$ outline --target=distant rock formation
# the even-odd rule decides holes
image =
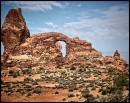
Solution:
[[[120,52],[119,54],[118,50],[116,50],[113,56],[114,58],[119,59],[120,59]]]
[[[85,40],[80,40],[78,37],[74,38],[70,38],[61,33],[53,32],[44,33],[38,34],[34,34],[34,35],[30,37],[30,34],[25,22],[23,18],[21,13],[21,9],[11,9],[7,15],[3,25],[2,28],[2,41],[5,48],[4,54],[3,57],[3,63],[5,63],[5,66],[14,66],[27,67],[30,65],[34,67],[37,66],[48,67],[55,68],[58,66],[65,65],[70,66],[75,65],[79,65],[83,63],[95,66],[95,67],[99,67],[103,65],[111,65],[115,68],[121,68],[118,70],[122,70],[127,67],[126,66],[126,62],[120,58],[120,54],[116,51],[113,56],[109,56],[103,57],[101,52],[100,52],[93,48],[91,43],[90,43]],[[58,41],[62,41],[66,43],[66,55],[67,56],[63,57],[60,49],[61,49],[60,44],[59,46]]]

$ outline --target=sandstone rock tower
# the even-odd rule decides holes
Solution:
[[[120,59],[120,54],[117,49],[114,53],[113,57],[117,59]]]
[[[8,55],[12,53],[15,47],[18,46],[24,42],[25,42],[26,38],[30,37],[30,34],[28,29],[26,25],[26,23],[22,15],[21,10],[20,8],[16,9],[10,9],[8,13],[2,26],[1,33],[1,40],[4,46],[4,63],[8,57]]]

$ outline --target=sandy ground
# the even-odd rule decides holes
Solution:
[[[56,102],[57,101],[62,102],[63,98],[67,98],[68,94],[68,90],[67,89],[63,90],[65,89],[61,90],[61,89],[54,90],[56,89],[46,88],[42,88],[42,93],[40,95],[36,94],[28,97],[23,96],[21,97],[14,96],[4,97],[6,96],[2,97],[4,96],[1,97],[1,101],[6,102]],[[55,94],[55,91],[58,91],[59,93],[60,94]]]

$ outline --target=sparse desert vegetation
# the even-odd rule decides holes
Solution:
[[[77,68],[73,70],[64,68],[65,67],[60,67],[63,69],[58,69],[57,67],[56,71],[49,71],[48,69],[40,70],[42,71],[31,76],[30,75],[25,73],[24,75],[29,75],[28,76],[28,77],[25,76],[23,80],[22,81],[18,81],[17,78],[21,77],[19,76],[15,77],[12,75],[10,75],[11,72],[11,74],[15,71],[10,71],[9,74],[8,81],[7,81],[2,78],[2,82],[1,89],[2,87],[1,93],[3,94],[2,96],[6,95],[10,97],[12,97],[18,95],[25,96],[25,98],[30,98],[37,95],[42,96],[46,94],[50,94],[59,95],[61,94],[63,90],[66,90],[64,98],[61,98],[60,101],[72,101],[76,100],[74,98],[78,97],[79,98],[75,101],[95,102],[98,101],[103,102],[107,101],[111,102],[128,101],[129,82],[128,75],[128,74],[118,72],[117,70],[116,73],[112,74],[109,73],[109,69],[108,72],[106,75],[110,78],[113,78],[108,83],[107,78],[101,78],[102,76],[102,74],[98,75],[99,71],[101,73],[100,69],[84,67],[84,71],[81,71],[80,65],[79,67],[75,67]],[[95,80],[93,77],[94,74],[98,74]],[[35,75],[39,76],[38,79],[34,79]],[[38,72],[40,68],[37,68]],[[13,79],[17,79],[15,80],[17,81],[13,81]],[[88,77],[87,75],[89,74],[90,76]],[[48,91],[46,90],[51,89]],[[87,71],[90,70],[90,72]],[[33,71],[33,66],[32,69]],[[75,94],[78,93],[77,95]],[[53,92],[54,90],[54,94]]]

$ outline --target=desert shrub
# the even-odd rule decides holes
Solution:
[[[86,98],[85,102],[95,102],[95,98],[92,94],[88,94],[90,95]]]
[[[61,99],[64,101],[67,99],[65,98]]]
[[[75,89],[71,86],[69,89],[69,92],[73,92],[74,90]]]
[[[115,72],[114,73],[114,68],[110,67],[108,67],[108,73],[109,75],[113,75]]]
[[[42,88],[42,86],[38,85],[37,84],[36,88]]]
[[[31,66],[29,67],[25,70],[22,70],[23,74],[31,74],[32,72],[32,67]]]
[[[76,94],[77,98],[79,95],[80,94]]]
[[[34,89],[33,93],[40,94],[41,92],[41,87],[38,87],[34,88]]]
[[[104,89],[103,87],[102,91],[102,95],[106,95],[108,93],[107,89]]]
[[[119,77],[119,76],[114,80],[114,83],[110,83],[108,85],[106,85],[107,86],[102,89],[101,91],[102,91],[102,93],[104,95],[108,93],[115,93],[118,92],[118,93],[120,94],[123,88],[123,86],[129,85],[127,84],[126,79],[123,79],[122,77]],[[123,80],[124,80],[124,81]],[[121,83],[121,84],[120,84]],[[119,93],[120,92],[120,93]]]
[[[31,96],[32,94],[30,92],[26,95],[28,96]]]
[[[42,80],[40,79],[35,79],[36,82],[40,82]]]
[[[99,93],[101,90],[102,94],[102,95],[106,95],[107,93],[111,94],[110,93],[114,94],[115,93],[117,94],[116,96],[114,97],[118,99],[117,100],[119,99],[118,94],[121,94],[121,93],[119,93],[119,92],[121,92],[123,88],[123,86],[127,86],[127,88],[129,84],[128,77],[128,76],[124,74],[119,74],[121,75],[116,76],[113,83],[108,83],[110,84],[106,85],[107,86],[99,90]],[[110,101],[116,101],[116,99],[113,98],[109,98],[113,100]],[[117,93],[116,92],[118,92]]]
[[[109,97],[109,102],[121,102],[122,100],[123,99],[121,94],[115,94],[117,95],[113,95]]]
[[[9,70],[9,74],[12,76],[14,72],[13,70]]]
[[[85,102],[93,102],[95,98],[94,98],[92,94],[89,93],[91,92],[87,89],[81,92],[82,96],[86,99]]]
[[[72,70],[76,70],[76,67],[73,66],[69,69]]]
[[[28,92],[32,90],[31,86],[30,88],[25,87],[27,88],[24,89]]]
[[[33,82],[33,79],[28,77],[26,78],[24,78],[24,82]]]
[[[8,92],[13,93],[13,90],[12,89],[8,89]]]
[[[8,96],[12,95],[10,94],[12,93],[7,93]]]
[[[37,85],[39,84],[35,81],[34,83],[33,81],[33,85]]]
[[[113,94],[105,96],[101,98],[100,97],[100,102],[124,102],[123,95],[122,96],[122,91],[118,90],[113,93]]]
[[[129,94],[128,96],[124,97],[123,102],[129,102]]]
[[[53,80],[55,78],[51,75],[49,78],[49,80]]]
[[[75,95],[71,93],[72,94],[68,94],[68,97],[74,97]]]
[[[128,87],[129,86],[129,82],[128,75],[121,73],[123,74],[121,74],[116,77],[115,76],[114,83],[117,87],[122,88],[123,86],[127,86]]]
[[[55,94],[59,94],[58,90],[57,92],[56,90]]]
[[[107,85],[106,86],[99,90],[99,93],[101,90],[103,96],[104,95],[105,95],[109,93],[113,93],[118,89],[117,86],[112,83],[111,83]]]
[[[58,69],[61,69],[61,66],[59,65],[58,64],[56,68]]]
[[[13,77],[16,78],[18,76],[20,76],[19,71],[13,73]]]
[[[81,93],[84,98],[90,97],[89,96],[90,91],[88,89],[87,88],[85,91],[84,89]]]
[[[96,89],[95,85],[94,88],[93,86],[91,90],[95,90]]]
[[[14,77],[15,79],[17,76],[21,76],[20,75],[19,71],[15,71],[11,70],[9,71],[9,75]]]
[[[87,86],[89,87],[93,87],[94,86],[94,82],[93,84],[90,80],[89,82],[91,83]]]
[[[45,69],[42,67],[40,67],[39,70],[42,71]]]
[[[61,77],[65,78],[67,75],[66,71],[64,71],[61,73]]]
[[[85,72],[87,70],[85,68],[81,68],[80,67],[79,72]]]
[[[111,90],[109,91],[114,91],[118,89],[116,85],[112,83],[108,84],[106,88],[109,89]]]

